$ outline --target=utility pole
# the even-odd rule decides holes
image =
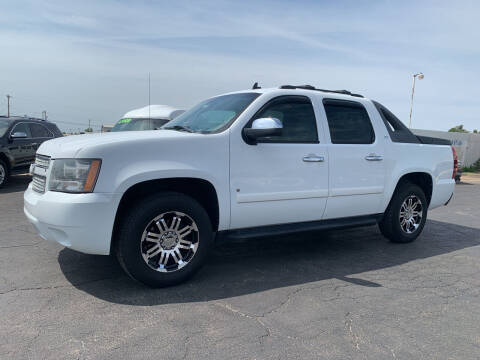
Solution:
[[[10,99],[12,96],[7,94],[6,96],[7,98],[7,117],[10,117]]]

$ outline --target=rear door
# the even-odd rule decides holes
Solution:
[[[32,160],[33,163],[36,152],[41,144],[45,141],[54,138],[54,133],[45,126],[41,124],[31,122],[29,124],[32,136],[32,145],[33,149]]]
[[[377,116],[371,103],[365,102],[324,98],[323,103],[329,130],[330,142],[328,146],[329,160],[329,194],[324,219],[347,217],[379,213],[383,196],[385,179],[385,166],[384,162],[385,148],[385,137],[386,131],[378,126],[378,121],[371,122],[371,118]]]
[[[277,118],[283,122],[283,135],[264,138],[256,145],[247,144],[240,133],[233,131],[230,135],[231,223],[231,228],[239,228],[317,220],[322,218],[328,193],[328,174],[327,147],[317,122],[317,109],[313,105],[315,99],[308,96],[278,96],[268,101],[250,120],[244,127],[249,127],[254,119],[269,117]]]

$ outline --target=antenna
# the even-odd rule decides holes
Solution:
[[[257,83],[256,81],[252,87],[252,89],[260,89],[262,88],[258,85],[258,81]]]
[[[151,84],[151,80],[150,73],[149,71],[148,78],[148,104],[149,118],[150,128],[152,127],[151,118]]]

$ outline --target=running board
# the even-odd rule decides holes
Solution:
[[[325,220],[284,224],[247,228],[219,231],[217,234],[217,240],[230,239],[242,239],[254,237],[266,237],[292,234],[302,232],[338,229],[375,225],[380,221],[384,214],[375,214],[373,215],[359,216]]]

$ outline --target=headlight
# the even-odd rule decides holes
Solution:
[[[49,187],[49,191],[55,191],[73,193],[86,193],[93,192],[100,168],[101,164],[101,160],[95,159],[55,159],[53,162],[53,166],[50,174]]]

